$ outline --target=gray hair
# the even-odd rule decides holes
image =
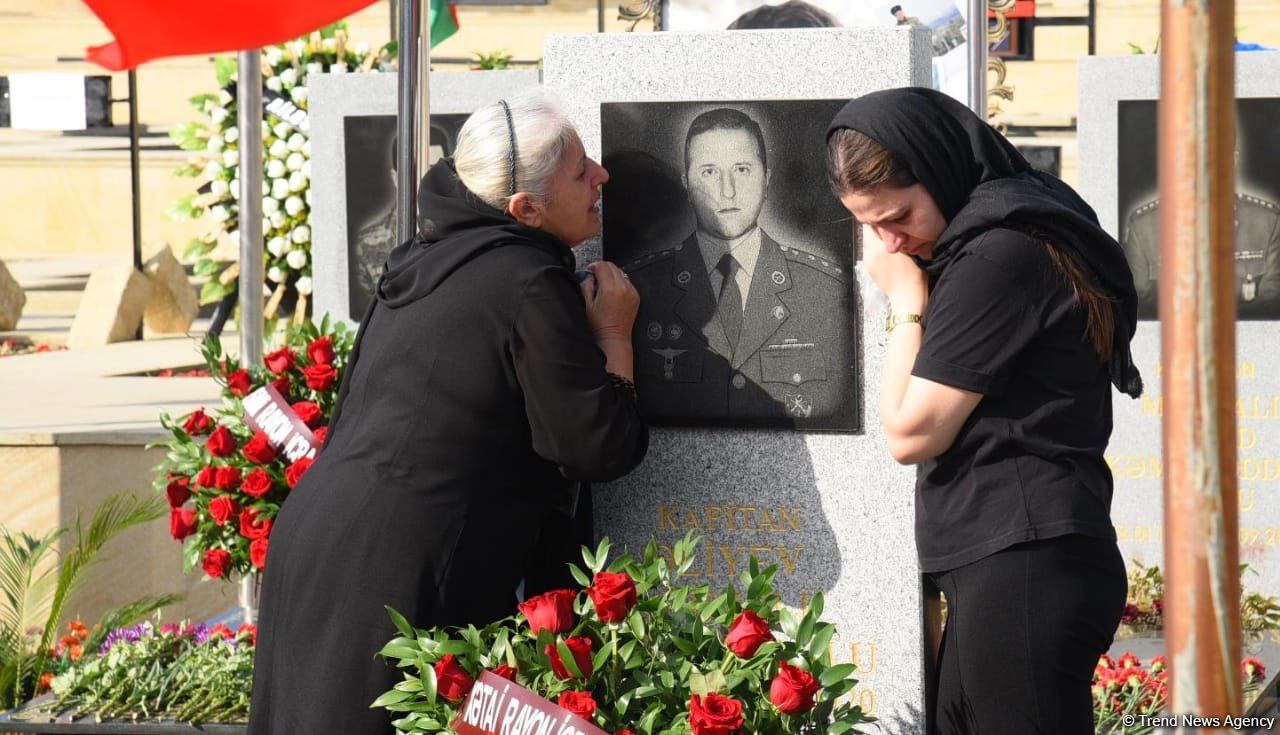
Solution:
[[[459,178],[466,187],[488,205],[504,211],[515,192],[526,192],[542,202],[548,198],[551,177],[560,165],[569,142],[577,132],[554,100],[541,90],[531,90],[506,99],[515,138],[512,142],[506,111],[501,103],[488,105],[474,112],[461,127],[454,159]],[[512,151],[515,150],[515,187],[512,191]]]

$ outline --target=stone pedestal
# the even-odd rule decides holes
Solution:
[[[170,248],[166,246],[144,264],[144,271],[152,286],[152,292],[143,314],[144,337],[185,334],[197,316],[199,307],[196,291],[182,266],[174,256]]]
[[[20,318],[27,299],[23,289],[9,272],[2,262],[0,262],[0,331],[6,331],[15,329]]]
[[[140,325],[152,291],[151,281],[133,268],[130,262],[101,267],[91,274],[67,339],[67,346],[72,350],[97,347],[134,338]]]

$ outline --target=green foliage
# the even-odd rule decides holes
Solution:
[[[740,588],[713,589],[708,585],[685,586],[678,581],[694,565],[700,539],[690,534],[674,544],[669,558],[651,541],[638,560],[626,555],[611,557],[607,538],[595,549],[583,548],[583,566],[571,565],[571,574],[585,587],[601,572],[625,573],[635,586],[636,602],[619,622],[604,623],[589,594],[578,593],[574,601],[575,623],[557,635],[545,629],[534,635],[522,613],[479,628],[418,630],[394,610],[388,610],[399,634],[380,653],[403,671],[403,680],[373,704],[400,715],[394,725],[403,733],[445,733],[458,707],[438,696],[435,664],[449,653],[472,677],[503,664],[517,668],[517,683],[551,702],[569,690],[588,690],[597,704],[595,724],[611,733],[627,727],[639,735],[688,733],[690,695],[720,694],[743,703],[743,732],[771,735],[798,733],[856,733],[860,724],[874,721],[859,708],[841,701],[856,685],[854,664],[833,664],[829,647],[836,627],[822,620],[823,598],[818,594],[803,612],[785,609],[773,589],[777,566],[762,569],[753,557],[739,576]],[[812,709],[795,715],[783,715],[770,702],[769,690],[783,660],[811,674],[819,686]],[[740,658],[727,647],[726,634],[744,611],[753,611],[784,636],[762,644],[746,658]],[[584,636],[592,642],[592,672],[584,679],[565,641]],[[563,681],[556,676],[545,652],[551,645],[572,677]]]
[[[480,70],[501,70],[508,69],[513,58],[512,54],[501,52],[503,51],[494,51],[489,53],[478,52],[474,52],[474,55],[476,63],[474,68]]]

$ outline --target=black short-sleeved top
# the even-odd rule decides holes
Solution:
[[[1084,338],[1085,321],[1068,284],[1054,266],[1043,243],[1017,231],[996,228],[965,243],[934,285],[923,321],[923,341],[912,372],[915,376],[984,395],[948,450],[918,467],[916,507],[917,545],[923,572],[938,572],[957,568],[1020,542],[1077,533],[1114,541],[1116,535],[1109,516],[1114,483],[1103,456],[1112,431],[1111,386],[1106,368]]]

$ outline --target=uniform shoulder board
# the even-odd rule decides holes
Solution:
[[[788,261],[805,265],[836,278],[841,278],[845,276],[845,269],[838,264],[826,258],[795,248],[779,244],[779,247]]]
[[[631,272],[664,260],[676,254],[682,248],[678,246],[662,250],[650,252],[634,260],[623,266],[624,272]]]
[[[1146,203],[1138,207],[1131,212],[1130,217],[1134,217],[1146,214],[1155,210],[1159,204],[1159,200],[1157,199]]]
[[[1244,194],[1240,195],[1240,196],[1244,201],[1264,208],[1273,212],[1280,212],[1280,206],[1273,202],[1250,195]]]

